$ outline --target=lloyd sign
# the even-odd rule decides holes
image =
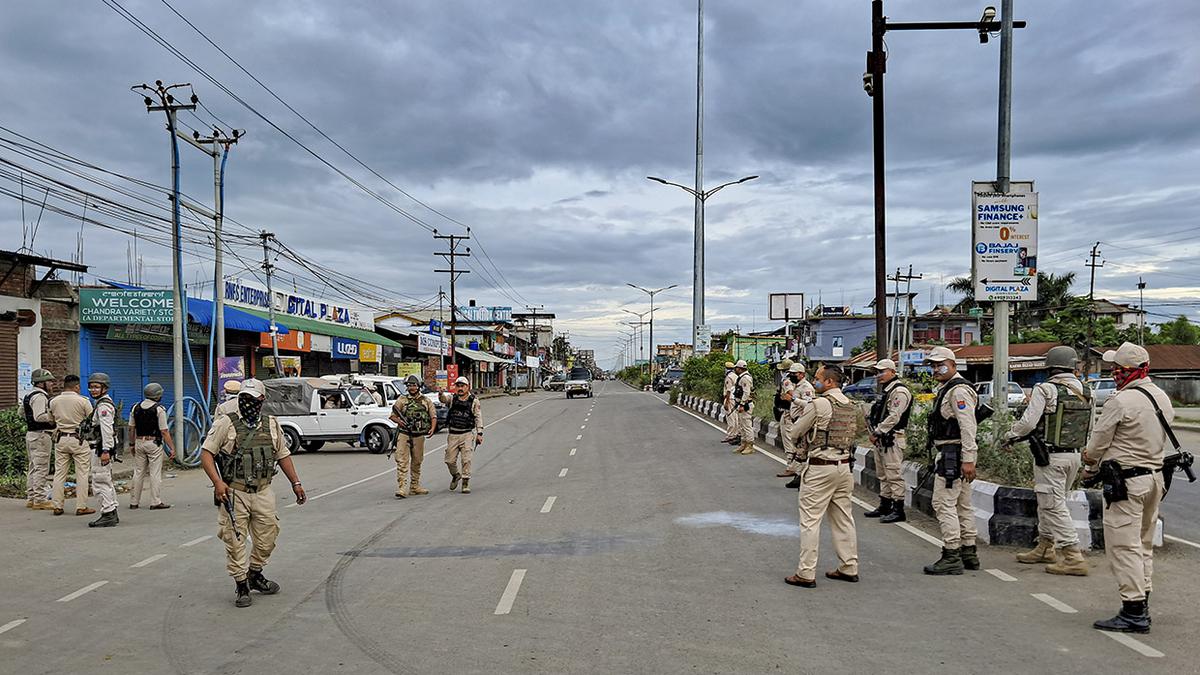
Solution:
[[[79,291],[80,298],[79,311],[81,323],[121,324],[169,324],[173,323],[174,305],[171,291],[165,290],[85,289]]]
[[[1008,193],[995,193],[992,182],[974,182],[972,186],[973,242],[972,267],[976,301],[1033,301],[1037,296],[1038,193],[1034,192],[1032,182],[1013,182]]]
[[[359,342],[355,340],[334,336],[331,342],[331,359],[352,360],[359,359]]]

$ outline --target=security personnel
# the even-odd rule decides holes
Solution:
[[[795,429],[795,423],[816,395],[813,386],[806,378],[806,368],[802,362],[795,362],[789,369],[788,377],[792,384],[792,390],[789,396],[790,405],[788,411],[783,417],[787,421],[786,434],[784,438],[785,457],[788,461],[788,465],[783,472],[776,475],[780,478],[794,478],[784,487],[797,488],[801,485],[796,477],[801,464],[795,459],[802,440]]]
[[[869,518],[879,518],[883,524],[906,521],[905,506],[905,483],[901,472],[906,446],[906,431],[912,407],[913,397],[911,391],[898,379],[895,361],[881,358],[874,366],[883,389],[880,396],[872,406],[868,420],[868,425],[874,447],[874,458],[880,485],[880,507],[863,515]]]
[[[727,429],[727,433],[722,442],[737,446],[740,441],[740,429],[738,419],[738,411],[733,402],[733,392],[736,385],[737,375],[734,371],[735,364],[731,362],[725,362],[724,366],[726,370],[723,382],[722,404],[725,412],[725,421]]]
[[[737,412],[740,443],[733,451],[738,454],[749,455],[754,454],[754,443],[755,437],[752,430],[753,420],[753,378],[748,371],[748,363],[744,360],[738,360],[735,365],[734,371],[736,375],[734,388],[731,395],[731,399]]]
[[[929,415],[928,435],[936,452],[932,505],[940,527],[943,543],[942,554],[938,561],[924,567],[924,573],[932,575],[961,575],[964,569],[976,570],[980,567],[976,546],[977,531],[972,503],[970,482],[974,480],[977,451],[976,438],[976,417],[977,395],[967,380],[958,374],[953,352],[948,347],[938,346],[931,349],[924,363],[933,367],[933,378],[941,384]]]
[[[138,509],[144,484],[148,477],[152,502],[148,509],[157,510],[171,508],[161,500],[162,484],[162,469],[165,443],[167,457],[174,457],[175,450],[169,427],[166,411],[161,402],[164,391],[159,383],[150,383],[144,389],[145,399],[131,411],[128,423],[134,466],[129,509]]]
[[[790,375],[789,370],[794,363],[792,359],[783,359],[776,365],[778,381],[773,403],[773,416],[777,424],[777,430],[786,455],[789,451],[790,447],[789,435],[791,422],[787,417],[787,413],[790,408],[791,396],[795,384]]]
[[[1105,554],[1118,585],[1123,607],[1114,618],[1094,622],[1094,628],[1108,631],[1146,633],[1150,631],[1149,599],[1152,587],[1153,538],[1164,491],[1163,450],[1167,441],[1166,428],[1175,416],[1169,397],[1149,378],[1149,354],[1143,347],[1126,342],[1116,350],[1104,353],[1103,360],[1113,364],[1112,375],[1118,390],[1106,402],[1083,455],[1086,477],[1098,473],[1100,463],[1112,461],[1120,481],[1112,485],[1124,485],[1125,498],[1111,501],[1104,512]]]
[[[87,421],[89,425],[94,410],[91,402],[80,394],[80,378],[72,373],[63,377],[63,391],[49,402],[50,411],[56,425],[53,436],[55,463],[52,503],[53,514],[57,516],[64,514],[65,483],[69,469],[74,464],[76,482],[75,515],[88,515],[96,512],[88,506],[91,457],[91,449],[79,428]]]
[[[214,412],[214,419],[220,415],[225,415],[237,412],[238,408],[238,397],[241,387],[241,382],[236,380],[227,380],[223,386],[223,390],[225,398],[222,402],[218,404]]]
[[[456,393],[441,392],[438,397],[442,403],[448,406],[447,421],[448,435],[444,461],[451,475],[450,491],[454,491],[461,481],[463,494],[469,494],[472,462],[475,447],[483,442],[483,424],[479,401],[472,392],[469,380],[465,377],[458,377],[455,382]],[[461,470],[458,468],[461,459]]]
[[[1038,504],[1038,543],[1032,550],[1017,554],[1016,559],[1025,564],[1051,563],[1044,570],[1052,574],[1083,576],[1088,574],[1088,564],[1079,547],[1079,539],[1067,506],[1067,499],[1080,467],[1080,451],[1086,445],[1091,424],[1093,406],[1089,392],[1074,374],[1078,358],[1074,348],[1067,346],[1058,346],[1049,350],[1045,360],[1052,377],[1033,387],[1027,409],[1006,435],[1006,444],[1026,437],[1037,436],[1029,441],[1046,452],[1035,452],[1034,471],[1035,492]]]
[[[796,422],[795,429],[809,440],[796,459],[807,464],[800,471],[802,482],[798,496],[800,519],[800,558],[796,573],[784,579],[787,584],[809,588],[816,587],[815,572],[817,563],[821,521],[828,512],[830,522],[832,543],[839,562],[838,568],[824,574],[829,579],[853,582],[859,581],[857,545],[851,500],[854,485],[852,465],[857,418],[857,406],[839,390],[845,376],[836,365],[826,364],[817,371],[814,386],[819,394]]]
[[[392,407],[390,418],[397,426],[397,435],[394,448],[396,457],[397,473],[397,489],[394,496],[399,499],[406,498],[410,493],[415,496],[428,494],[428,490],[420,486],[421,466],[423,460],[425,439],[433,436],[436,430],[437,418],[435,406],[420,392],[421,380],[415,375],[409,375],[405,380],[407,394],[397,398]],[[411,479],[407,488],[405,484],[411,467]]]
[[[119,450],[116,436],[115,425],[117,414],[115,404],[109,395],[110,379],[106,373],[97,372],[88,377],[88,391],[95,402],[92,420],[92,435],[90,442],[95,456],[90,463],[92,489],[99,501],[101,514],[99,518],[89,523],[89,527],[113,527],[119,523],[118,504],[112,472],[112,465]]]
[[[25,437],[27,449],[27,508],[39,510],[50,510],[54,508],[53,502],[47,499],[47,487],[52,446],[52,433],[56,427],[49,407],[51,390],[54,377],[49,370],[39,368],[32,373],[33,390],[23,398],[22,407],[27,429]]]
[[[235,607],[246,607],[252,604],[251,589],[270,596],[280,590],[279,584],[264,577],[262,570],[266,566],[275,547],[279,529],[275,497],[271,485],[277,463],[290,482],[298,505],[306,503],[306,494],[295,469],[282,432],[275,417],[261,414],[266,392],[263,382],[248,378],[242,385],[238,398],[238,411],[215,418],[212,431],[202,444],[201,465],[214,487],[214,501],[218,506],[218,537],[224,542],[227,556],[227,572],[234,578],[236,586]],[[252,548],[247,561],[246,537],[252,539]]]

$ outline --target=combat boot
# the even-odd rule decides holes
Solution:
[[[119,522],[119,518],[115,509],[114,511],[105,512],[96,520],[89,522],[88,526],[93,528],[100,527],[111,527],[116,526]]]
[[[738,449],[739,454],[745,455],[749,455],[754,454],[755,451],[753,442],[744,442]]]
[[[869,518],[879,518],[892,512],[892,499],[880,496],[880,505],[873,510],[864,513],[864,517]]]
[[[237,596],[235,602],[235,606],[239,608],[249,607],[252,603],[252,599],[250,595],[250,589],[247,580],[236,581],[236,592]]]
[[[1028,564],[1051,563],[1055,562],[1053,540],[1045,537],[1040,537],[1035,547],[1029,551],[1017,554],[1015,559],[1021,563]]]
[[[405,487],[400,487],[394,494],[395,498],[400,499],[405,499],[408,495],[408,489]]]
[[[923,570],[925,574],[932,575],[962,575],[964,567],[959,549],[951,549],[943,548],[941,556],[938,561],[930,565],[925,566]]]
[[[886,524],[906,521],[905,507],[904,500],[892,500],[891,512],[881,517],[879,522]]]
[[[1116,632],[1135,633],[1149,633],[1151,624],[1146,600],[1140,601],[1122,601],[1122,607],[1116,616],[1107,620],[1101,620],[1094,622],[1093,627],[1100,630]]]
[[[468,494],[471,492],[469,484],[470,480],[469,478],[463,478],[462,483],[462,488],[461,490],[462,494]]]
[[[278,583],[266,579],[261,570],[250,568],[246,582],[251,590],[254,590],[266,595],[271,595],[279,592],[280,588]]]
[[[1068,545],[1057,550],[1057,561],[1048,565],[1044,568],[1047,573],[1059,575],[1086,576],[1090,573],[1086,559],[1077,545]]]
[[[418,495],[424,495],[429,494],[429,490],[422,487],[417,483],[413,483],[410,488],[410,493],[415,496]]]
[[[454,491],[458,488],[461,478],[461,474],[457,473],[452,473],[452,479],[449,488],[450,491]]]
[[[980,562],[977,553],[977,549],[976,545],[967,546],[963,545],[960,550],[960,556],[964,569],[969,570],[980,570]]]

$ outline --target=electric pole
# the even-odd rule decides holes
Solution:
[[[278,348],[277,325],[275,321],[274,302],[274,297],[272,289],[272,274],[274,267],[269,258],[269,243],[273,238],[274,234],[264,230],[260,234],[263,250],[263,259],[262,268],[265,272],[267,291],[269,326],[272,348],[274,367],[276,377],[282,377],[283,373],[280,360]]]
[[[445,296],[442,286],[439,286],[438,295],[439,317],[439,337],[443,337],[445,328],[443,309],[443,300]],[[444,350],[439,350],[439,370],[445,370],[444,354]]]
[[[539,356],[538,345],[537,322],[537,313],[540,309],[544,310],[544,305],[534,306],[526,305],[525,308],[532,313],[532,327],[529,344],[535,356]],[[528,385],[530,391],[534,391],[534,380],[538,378],[533,377],[531,372]],[[538,375],[540,375],[540,361],[539,364],[539,371]]]
[[[1095,307],[1094,302],[1095,269],[1104,266],[1105,260],[1097,263],[1096,260],[1100,255],[1098,240],[1089,253],[1090,260],[1084,265],[1090,268],[1090,274],[1088,304],[1088,325],[1085,362],[1087,366],[1087,372],[1085,372],[1085,379],[1091,372],[1093,338],[1094,338]]]
[[[434,273],[448,273],[450,280],[450,310],[451,316],[450,329],[451,363],[456,363],[456,331],[457,321],[456,282],[459,276],[471,271],[457,269],[456,264],[457,257],[470,257],[470,248],[466,247],[464,252],[458,252],[457,248],[461,241],[470,239],[470,230],[468,227],[466,235],[438,235],[435,229],[434,240],[447,240],[449,251],[445,252],[435,252],[434,255],[443,257],[447,262],[450,269],[435,269]]]
[[[1137,287],[1139,291],[1139,345],[1144,347],[1144,291],[1146,284],[1139,275]]]
[[[897,375],[903,375],[903,361],[902,352],[907,345],[908,325],[910,304],[911,286],[912,280],[923,279],[921,274],[913,275],[913,268],[910,263],[907,274],[902,274],[898,267],[895,277],[888,279],[895,281],[896,295],[896,300],[894,304],[895,314],[893,325],[897,355]],[[901,281],[905,283],[903,321],[900,317],[901,310],[899,285]]]

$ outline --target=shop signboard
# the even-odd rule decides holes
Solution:
[[[358,360],[362,363],[381,363],[381,354],[380,345],[366,342],[360,342],[358,350]]]
[[[279,359],[281,367],[286,374],[299,376],[301,367],[301,357],[297,356],[280,356]],[[262,366],[267,369],[273,370],[274,366],[274,359],[273,355],[265,355],[262,360]]]
[[[533,356],[527,356],[525,360],[525,364],[528,368],[535,369],[540,368],[540,361],[539,357]]]
[[[169,325],[173,322],[174,306],[171,290],[160,290],[94,289],[80,289],[79,311],[80,323],[119,324],[165,324]]]
[[[110,325],[107,330],[106,338],[112,340],[119,340],[140,342],[173,343],[173,326],[169,324],[135,324],[131,325]],[[188,340],[191,345],[206,345],[211,341],[208,326],[200,326],[189,322],[187,326]]]
[[[459,377],[459,368],[457,364],[447,364],[446,369],[447,374],[448,382],[452,382]]]
[[[696,331],[694,337],[694,353],[697,355],[703,355],[708,354],[711,350],[711,327],[708,325],[701,325],[696,327]]]
[[[309,352],[312,346],[310,334],[297,330],[291,330],[285,334],[276,334],[275,337],[279,349],[289,351]],[[271,333],[259,332],[260,338],[259,347],[266,349],[272,348],[272,337]]]
[[[351,307],[327,300],[275,291],[270,295],[263,286],[236,278],[225,280],[225,298],[227,305],[242,306],[265,311],[273,305],[277,313],[374,331],[373,313],[368,310]]]
[[[423,364],[420,362],[402,362],[395,365],[397,377],[404,379],[412,374],[420,379],[423,378]]]
[[[235,356],[231,357],[218,357],[217,361],[218,371],[218,390],[222,391],[226,382],[231,381],[236,381],[240,382],[246,378],[246,369],[245,358],[241,356]]]
[[[334,336],[333,335],[331,343],[331,358],[335,360],[351,360],[358,359],[359,355],[359,342],[355,340]]]
[[[974,297],[976,301],[1033,301],[1037,295],[1038,193],[1034,192],[1032,182],[1013,182],[1008,193],[995,192],[992,182],[972,182],[972,205],[973,241],[972,268],[974,284]]]
[[[512,323],[512,307],[501,307],[459,306],[457,312],[457,316],[460,321],[472,323]]]
[[[450,354],[448,341],[440,336],[422,333],[417,333],[418,352],[426,354],[449,356]]]

